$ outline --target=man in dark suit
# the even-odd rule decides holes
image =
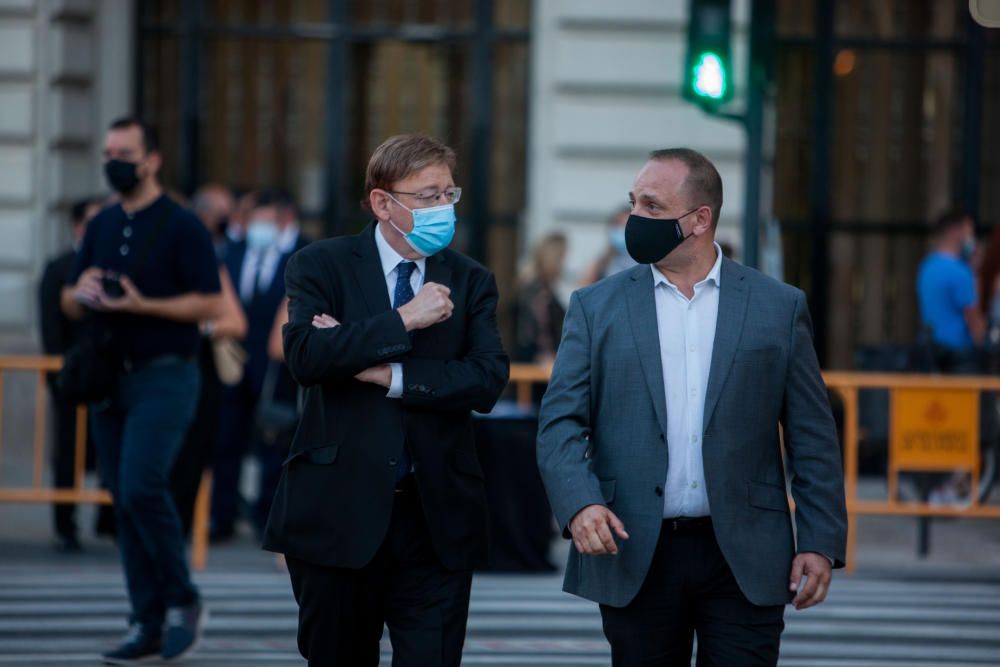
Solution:
[[[378,665],[383,623],[389,627],[396,665],[438,667],[460,665],[473,568],[486,552],[486,493],[472,437],[471,411],[489,412],[509,379],[509,364],[496,328],[497,289],[493,275],[479,264],[447,248],[454,234],[454,206],[462,193],[451,178],[456,156],[450,148],[426,136],[405,135],[390,138],[373,153],[367,169],[365,205],[377,220],[360,234],[315,243],[291,259],[286,274],[290,319],[284,330],[285,358],[293,375],[305,389],[303,415],[279,484],[265,536],[264,548],[285,554],[299,611],[299,649],[313,667]]]
[[[70,229],[72,246],[46,265],[39,288],[39,312],[43,349],[46,355],[63,355],[79,335],[81,324],[66,317],[60,306],[60,293],[74,267],[77,249],[82,241],[88,221],[101,210],[101,199],[93,198],[76,201],[70,209]],[[53,452],[54,481],[57,488],[73,487],[74,481],[76,426],[76,405],[62,398],[55,387],[52,375],[49,388],[55,419],[55,440]],[[70,553],[81,551],[75,516],[75,504],[55,504],[53,509],[57,549]],[[106,522],[109,510],[102,506],[101,514]],[[88,449],[92,454],[92,444],[88,442]]]
[[[799,610],[824,601],[833,568],[844,565],[846,523],[843,477],[836,431],[812,341],[810,320],[803,292],[726,259],[714,238],[722,202],[722,181],[716,169],[703,155],[688,149],[655,150],[635,180],[631,194],[632,212],[626,225],[626,248],[638,265],[573,294],[550,384],[540,411],[537,460],[557,519],[572,542],[564,590],[598,602],[614,665],[690,665],[693,637],[698,636],[698,665],[773,666],[777,661],[785,604],[791,600]],[[786,492],[786,464],[796,505],[794,533]]]
[[[271,363],[267,351],[267,344],[278,309],[285,297],[284,273],[289,258],[307,244],[300,234],[294,201],[289,193],[279,189],[260,192],[252,209],[245,239],[230,246],[225,257],[226,266],[235,283],[248,323],[247,336],[243,343],[247,356],[243,380],[239,384],[224,391],[219,440],[213,458],[212,538],[217,541],[234,536],[239,503],[239,481],[243,458],[254,438],[253,430],[254,416]],[[276,397],[295,402],[295,385],[283,365],[273,367]],[[274,489],[273,483],[264,485],[254,516],[257,530],[262,530]],[[279,452],[277,462],[273,464],[274,452],[262,453],[262,479],[266,480],[271,469],[279,465],[284,456]]]

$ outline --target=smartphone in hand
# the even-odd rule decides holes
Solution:
[[[125,293],[117,274],[104,274],[101,279],[102,288],[104,292],[109,298],[116,299],[121,298]]]

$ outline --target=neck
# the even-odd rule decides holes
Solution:
[[[379,227],[383,237],[393,249],[397,253],[406,260],[417,260],[423,257],[420,253],[416,252],[405,240],[401,234],[387,221],[379,221]]]
[[[958,244],[947,242],[945,243],[939,243],[937,247],[937,251],[944,254],[956,257],[960,256],[961,246]]]
[[[156,181],[142,181],[137,188],[127,195],[123,195],[121,202],[122,208],[126,211],[130,213],[146,208],[162,195],[162,189]]]
[[[719,258],[713,242],[704,249],[700,249],[687,261],[671,262],[669,256],[656,265],[656,268],[688,297],[693,297],[694,285],[705,280]]]

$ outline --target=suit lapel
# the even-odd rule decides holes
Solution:
[[[426,259],[425,267],[426,273],[424,279],[424,283],[435,282],[451,289],[451,276],[452,270],[445,258],[443,252],[440,252]]]
[[[640,265],[630,270],[631,281],[626,299],[630,323],[640,363],[662,432],[667,433],[667,421],[664,384],[652,274],[649,265]]]
[[[381,262],[375,242],[375,223],[373,223],[355,238],[354,257],[352,268],[358,284],[358,288],[366,304],[369,315],[373,316],[389,310],[391,306]]]
[[[710,423],[734,358],[741,335],[746,315],[748,299],[748,289],[744,273],[738,264],[724,258],[721,269],[719,304],[716,329],[704,411],[703,430],[707,428]]]

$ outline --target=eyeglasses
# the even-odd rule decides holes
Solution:
[[[455,187],[439,192],[428,190],[416,193],[412,192],[390,191],[393,194],[410,196],[417,200],[420,205],[427,205],[433,202],[441,202],[443,197],[445,203],[452,204],[457,204],[460,200],[462,192],[462,187]]]

